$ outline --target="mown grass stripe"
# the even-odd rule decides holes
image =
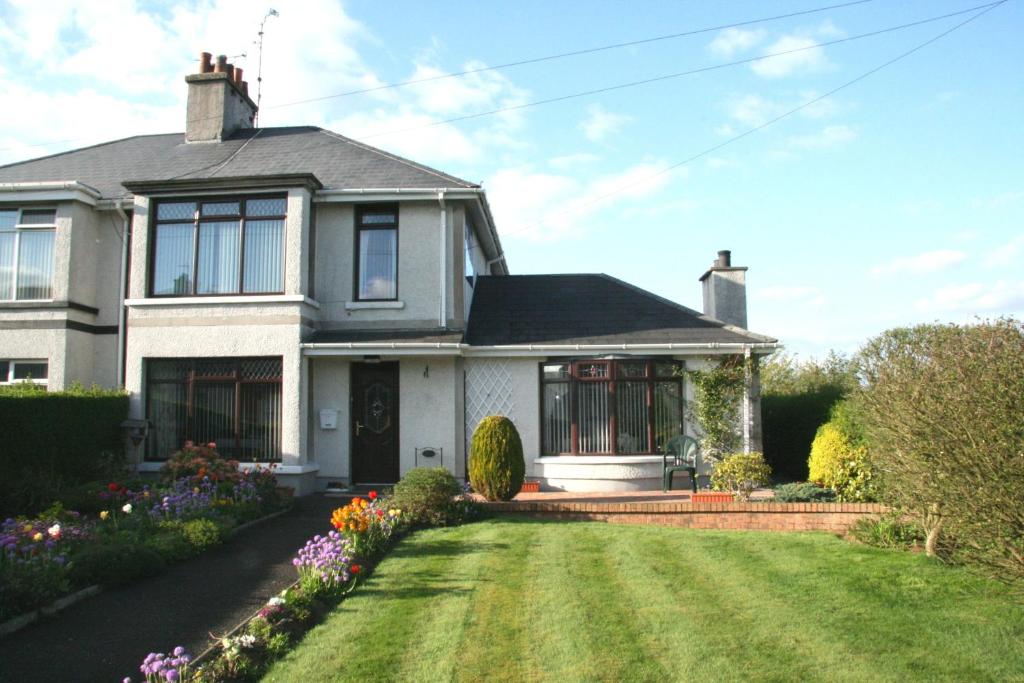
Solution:
[[[500,528],[475,524],[460,535],[459,553],[448,567],[442,580],[435,584],[439,599],[433,600],[429,608],[420,613],[397,667],[399,680],[429,682],[455,680],[458,670],[462,668],[464,651],[461,647],[474,607],[479,601],[487,583],[495,580],[487,575],[487,565],[499,560],[508,548],[510,540],[502,539],[499,543]]]
[[[395,681],[404,680],[512,681],[713,680],[1024,680],[1024,612],[996,585],[916,556],[858,547],[823,534],[783,534],[708,531],[501,519],[450,529],[422,531],[404,541],[380,565],[375,576],[287,659],[275,666],[267,680]]]

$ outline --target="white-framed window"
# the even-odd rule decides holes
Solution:
[[[24,382],[30,382],[36,384],[46,384],[48,380],[48,362],[44,360],[0,360],[0,384],[14,384]]]
[[[47,300],[52,298],[56,209],[52,208],[0,208],[0,300]]]

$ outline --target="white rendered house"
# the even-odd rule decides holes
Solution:
[[[776,349],[776,340],[746,330],[745,272],[724,251],[702,278],[703,315],[605,275],[510,275],[485,193],[480,186],[316,127],[252,128],[255,106],[232,66],[204,55],[197,74],[190,75],[186,133],[135,137],[0,167],[0,382],[31,378],[58,390],[75,381],[127,388],[133,417],[151,421],[139,468],[154,469],[186,440],[215,442],[222,453],[248,463],[278,463],[278,477],[302,493],[337,484],[387,484],[415,466],[443,466],[464,477],[468,438],[480,418],[497,412],[511,417],[522,435],[529,475],[545,487],[569,490],[630,490],[660,487],[660,450],[673,435],[694,432],[684,418],[692,392],[681,371],[737,354],[753,358],[743,410],[744,445],[760,448],[757,358]]]

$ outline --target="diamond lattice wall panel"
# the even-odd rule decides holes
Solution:
[[[508,359],[477,358],[467,360],[465,367],[466,378],[465,383],[465,417],[467,453],[473,431],[484,417],[497,414],[507,416],[515,422],[512,379]]]

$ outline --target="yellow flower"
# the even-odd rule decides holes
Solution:
[[[200,491],[199,487],[194,487],[193,489],[193,493],[195,494],[199,494],[200,492]]]
[[[109,511],[103,510],[105,511],[101,511],[99,515],[101,520],[107,520],[110,514]]]
[[[26,524],[23,529],[25,533],[29,533],[33,531],[33,526],[29,524]]]
[[[38,542],[43,540],[43,534],[40,532],[38,532],[32,537],[34,541]]]

